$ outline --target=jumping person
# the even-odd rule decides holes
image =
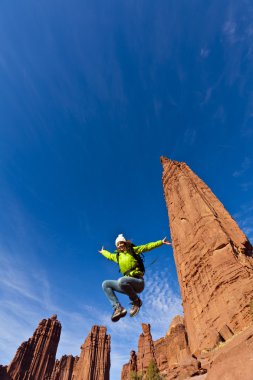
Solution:
[[[103,248],[99,251],[103,256],[119,265],[120,272],[124,275],[117,280],[107,280],[103,282],[102,286],[105,293],[114,310],[111,319],[114,323],[127,314],[127,310],[123,307],[121,305],[114,291],[128,295],[131,301],[132,307],[130,311],[130,317],[134,316],[138,313],[142,303],[141,299],[138,297],[137,293],[141,293],[144,289],[144,280],[143,276],[145,271],[143,263],[140,258],[142,253],[146,252],[163,245],[163,244],[170,245],[172,244],[165,238],[161,240],[143,245],[137,246],[126,240],[122,233],[116,239],[115,244],[117,249],[115,253],[111,253]]]

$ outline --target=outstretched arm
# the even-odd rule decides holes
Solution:
[[[138,254],[140,254],[151,250],[158,247],[162,246],[163,244],[170,245],[172,244],[167,240],[166,236],[164,239],[156,241],[157,242],[151,242],[144,245],[138,246],[137,247],[133,247],[134,251]]]
[[[106,258],[109,260],[113,261],[117,263],[117,261],[116,254],[111,253],[108,251],[103,248],[105,247],[102,247],[101,250],[97,251],[101,254]]]

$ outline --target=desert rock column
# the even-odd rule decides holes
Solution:
[[[32,337],[27,341],[21,344],[14,358],[7,369],[8,374],[12,380],[49,380],[52,371],[54,366],[55,358],[61,331],[61,325],[55,314],[51,318],[42,320],[39,324]]]
[[[109,380],[110,376],[110,335],[106,335],[106,327],[102,326],[98,326],[94,325],[85,341],[81,347],[81,352],[80,357],[74,369],[73,374],[72,380]]]
[[[205,349],[211,349],[221,341],[227,340],[234,334],[241,331],[252,323],[253,303],[253,261],[251,244],[219,200],[215,196],[205,183],[184,163],[173,161],[162,157],[164,194],[168,210],[173,248],[183,303],[186,327],[192,352]]]

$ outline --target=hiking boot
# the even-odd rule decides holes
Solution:
[[[130,311],[130,317],[132,317],[136,315],[139,311],[141,306],[142,306],[142,302],[140,298],[135,299],[137,300],[132,301],[132,307]]]
[[[111,318],[112,322],[116,322],[121,318],[125,317],[127,313],[127,310],[121,306],[118,306],[114,311],[114,313],[113,313]]]

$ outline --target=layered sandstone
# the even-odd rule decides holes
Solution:
[[[147,370],[149,364],[153,359],[155,362],[155,351],[150,328],[150,324],[146,324],[142,323],[142,328],[143,332],[141,334],[139,338],[138,346],[137,365],[137,371],[143,373]]]
[[[72,380],[72,376],[74,371],[74,369],[79,358],[78,357],[74,357],[71,355],[63,355],[60,360],[56,360],[55,363],[54,367],[50,380]]]
[[[121,380],[131,380],[132,372],[143,374],[145,374],[149,365],[150,361],[155,361],[155,354],[154,343],[152,337],[150,328],[150,324],[146,324],[142,323],[142,332],[139,338],[138,345],[138,351],[136,356],[135,351],[131,351],[129,363],[124,365],[121,374]]]
[[[169,215],[171,233],[174,254],[182,297],[185,321],[191,351],[196,353],[205,349],[213,349],[219,342],[228,340],[235,334],[241,331],[252,323],[252,314],[251,305],[253,298],[253,269],[252,246],[245,235],[209,188],[186,164],[162,158],[163,170],[163,179],[164,193]]]
[[[158,340],[154,342],[155,350],[155,354],[157,359],[157,363],[160,370],[164,370],[169,367],[176,365],[186,360],[191,355],[188,344],[188,339],[184,323],[184,317],[176,316],[173,320],[165,337]]]
[[[185,329],[184,322],[182,317],[176,316],[172,322],[168,332],[164,338],[153,341],[149,324],[142,324],[143,333],[140,336],[138,344],[138,350],[137,355],[132,350],[129,363],[124,365],[122,369],[121,378],[123,380],[131,380],[131,376],[132,372],[142,375],[144,379],[149,365],[152,361],[156,364],[161,374],[168,380],[176,379],[182,379],[195,374],[200,374],[207,371],[201,369],[200,362],[196,358],[192,357],[188,344],[187,334]]]
[[[100,326],[93,326],[90,333],[81,347],[81,352],[80,357],[74,369],[72,380],[109,380],[110,366],[110,335],[106,335],[106,327]]]
[[[130,358],[129,363],[123,365],[122,371],[121,374],[121,379],[124,380],[132,380],[131,377],[131,376],[133,373],[137,373],[137,356],[135,351],[133,349],[130,353]]]
[[[207,366],[208,370],[206,380],[215,380],[219,379],[226,380],[252,380],[253,376],[253,326],[251,326],[236,336],[235,336],[228,342],[212,352],[207,354]]]
[[[150,328],[150,324],[146,324],[142,323],[142,332],[139,338],[138,345],[138,351],[136,356],[135,351],[131,351],[129,363],[125,364],[122,369],[121,376],[121,380],[131,380],[133,372],[140,374],[145,374],[149,365],[152,360],[155,361],[155,354],[154,343],[152,337]]]
[[[110,335],[106,335],[106,328],[102,326],[93,326],[90,333],[81,348],[81,355],[76,357],[64,355],[60,360],[55,360],[56,352],[60,338],[61,326],[55,314],[51,318],[42,320],[39,324],[32,337],[27,341],[21,344],[14,358],[8,367],[0,366],[0,380],[109,380],[110,364]]]
[[[7,372],[11,379],[12,380],[49,380],[52,371],[54,366],[55,357],[60,337],[61,329],[61,325],[57,319],[57,315],[53,315],[51,318],[42,320],[39,324],[32,337],[27,341],[21,344],[14,358],[8,367]]]

